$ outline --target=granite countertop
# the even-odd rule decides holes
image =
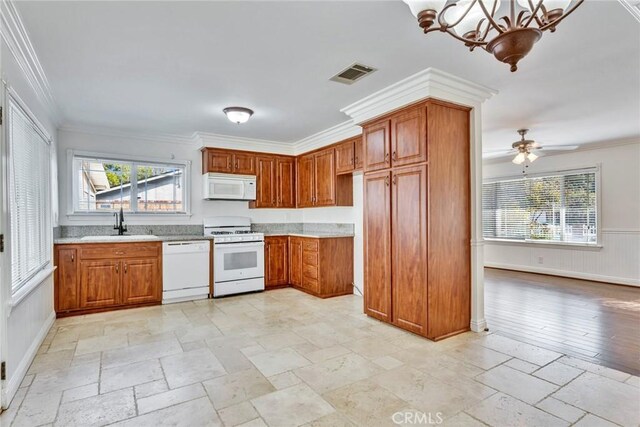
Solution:
[[[333,238],[354,237],[354,233],[334,232],[328,232],[306,231],[300,232],[265,232],[264,235],[267,236],[293,236],[297,237],[320,238]]]
[[[212,240],[214,236],[196,235],[177,235],[155,236],[139,235],[141,236],[126,235],[122,238],[117,238],[120,236],[95,236],[95,238],[87,239],[80,237],[67,237],[54,239],[54,244],[70,244],[93,243],[127,243],[148,242],[181,241],[204,240]]]

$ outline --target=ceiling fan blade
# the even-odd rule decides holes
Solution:
[[[580,147],[577,145],[546,145],[538,148],[538,149],[546,151],[571,151],[576,149]]]
[[[516,151],[512,150],[502,150],[500,151],[495,151],[483,152],[482,158],[485,159],[491,159],[505,157],[511,156],[516,154]]]

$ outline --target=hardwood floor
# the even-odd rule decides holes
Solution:
[[[595,363],[636,375],[640,375],[640,289],[636,288],[574,279],[485,268],[485,313],[489,329],[501,335],[580,358]]]

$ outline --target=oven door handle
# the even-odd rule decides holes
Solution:
[[[223,243],[214,243],[214,249],[217,245],[217,248],[221,250],[224,248],[231,248],[236,249],[234,248],[255,247],[264,247],[264,242],[239,243],[231,242],[225,242]]]

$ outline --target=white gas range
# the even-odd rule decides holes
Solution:
[[[214,235],[213,263],[214,267],[214,297],[264,290],[264,234],[252,232],[250,218],[244,217],[219,216],[204,219],[204,235]]]

